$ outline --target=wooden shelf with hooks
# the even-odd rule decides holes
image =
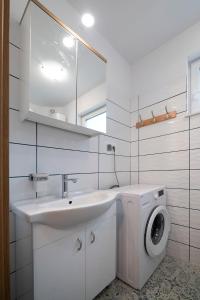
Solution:
[[[165,121],[175,118],[176,118],[177,113],[175,112],[177,111],[171,111],[173,112],[169,112],[161,115],[155,116],[151,117],[153,118],[142,120],[142,119],[138,122],[136,124],[136,128],[139,128],[151,125]]]

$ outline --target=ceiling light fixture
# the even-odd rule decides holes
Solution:
[[[40,69],[44,77],[45,77],[50,80],[55,81],[63,81],[66,77],[67,79],[67,72],[65,68],[60,64],[56,62],[45,62],[40,65]]]
[[[88,13],[87,13],[83,14],[83,15],[81,19],[82,22],[85,27],[89,28],[93,26],[95,22],[94,16]]]
[[[72,36],[67,36],[63,38],[63,43],[65,47],[69,48],[69,49],[74,47],[75,43],[74,37]]]

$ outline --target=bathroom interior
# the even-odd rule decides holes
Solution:
[[[9,125],[9,176],[0,181],[8,180],[9,192],[5,199],[8,203],[9,225],[7,262],[9,262],[7,295],[2,293],[2,300],[152,300],[156,299],[181,300],[200,300],[200,0],[117,0],[56,0],[2,0],[9,8],[9,95],[8,99]]]

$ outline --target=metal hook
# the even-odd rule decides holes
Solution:
[[[167,120],[169,117],[169,113],[167,108],[167,104],[165,107],[166,115]]]
[[[142,119],[141,114],[139,114],[139,118],[142,125],[143,124],[143,120]]]
[[[153,122],[156,122],[156,118],[154,114],[153,109],[151,112],[153,118]]]

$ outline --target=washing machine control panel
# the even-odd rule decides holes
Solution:
[[[162,196],[164,195],[164,190],[163,189],[158,191],[154,194],[155,201],[156,200],[157,200]]]

